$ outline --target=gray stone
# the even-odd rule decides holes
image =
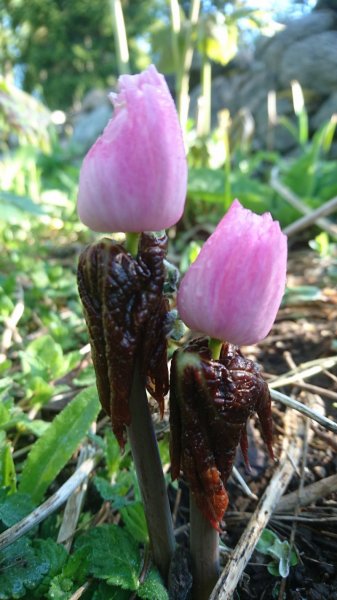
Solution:
[[[271,125],[268,119],[267,98],[265,97],[263,103],[262,101],[254,115],[256,126],[256,136],[259,141],[259,147],[268,147],[281,152],[286,153],[293,149],[296,144],[294,137],[284,125]],[[281,98],[277,97],[277,117],[286,117],[294,126],[296,122],[293,111],[292,102],[287,98]]]
[[[212,83],[212,128],[218,125],[217,115],[220,110],[226,108],[230,111],[233,123],[241,119],[240,114],[251,115],[255,126],[253,142],[256,148],[271,147],[282,152],[290,152],[299,144],[283,124],[271,127],[268,121],[267,100],[269,91],[275,91],[277,99],[277,113],[279,117],[285,117],[297,128],[297,118],[294,111],[290,81],[297,80],[301,84],[305,100],[305,106],[309,116],[310,132],[314,131],[329,119],[333,113],[337,112],[337,12],[332,10],[319,10],[286,24],[284,30],[275,34],[273,38],[262,38],[258,43],[253,61],[240,61],[238,56]],[[191,92],[190,114],[195,117],[197,113],[197,103],[200,92],[200,85]]]
[[[313,116],[311,122],[312,126],[315,130],[324,124],[328,122],[333,114],[337,114],[337,91],[329,97],[321,106],[317,112]]]
[[[329,31],[311,36],[303,40],[294,43],[284,51],[280,67],[280,83],[284,86],[288,86],[292,80],[297,79],[303,87],[307,87],[322,94],[327,94],[337,89],[337,31]]]
[[[262,60],[269,69],[276,74],[279,70],[285,51],[294,44],[299,41],[320,33],[324,33],[330,30],[337,28],[337,16],[333,11],[327,10],[321,10],[323,11],[313,12],[299,19],[286,23],[283,30],[270,38],[262,38],[258,44],[255,56],[257,60]],[[298,55],[295,62],[302,56]]]
[[[72,140],[76,145],[80,146],[83,151],[87,151],[96,140],[98,136],[100,136],[112,115],[112,105],[105,103],[98,106],[89,112],[80,113],[76,118],[74,125]]]

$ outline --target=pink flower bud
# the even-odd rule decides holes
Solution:
[[[287,247],[287,239],[280,229],[279,223],[274,221],[268,212],[260,216],[244,208],[236,199],[205,244],[196,260],[190,267],[181,282],[178,294],[178,310],[183,321],[191,328],[204,333],[212,337],[238,345],[254,344],[263,339],[269,332],[275,319],[284,292],[286,277]]]
[[[78,214],[83,223],[95,231],[104,232],[122,231],[127,232],[135,232],[166,229],[176,223],[182,215],[185,201],[187,180],[187,167],[181,130],[173,100],[163,77],[152,64],[146,71],[134,76],[126,75],[121,76],[118,83],[119,93],[109,95],[115,108],[113,116],[103,132],[84,159],[80,175],[78,202]]]

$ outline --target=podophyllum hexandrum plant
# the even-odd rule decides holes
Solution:
[[[86,225],[95,231],[108,232],[122,231],[126,233],[125,246],[107,237],[83,251],[79,261],[78,282],[90,339],[99,395],[102,405],[111,418],[113,430],[122,448],[129,437],[142,495],[153,557],[162,574],[166,579],[174,549],[174,535],[164,479],[146,396],[145,389],[158,401],[161,413],[168,388],[166,336],[169,305],[164,293],[166,237],[153,235],[148,231],[164,229],[176,223],[182,215],[186,192],[187,170],[182,137],[174,104],[163,77],[153,66],[138,75],[120,77],[119,93],[112,96],[115,111],[103,134],[85,157],[81,170],[78,201],[79,216]],[[246,420],[256,410],[260,418],[264,435],[271,453],[271,421],[269,392],[253,363],[246,360],[234,345],[256,343],[270,331],[280,303],[285,283],[286,239],[269,215],[258,216],[246,210],[236,201],[204,246],[198,258],[183,278],[178,295],[178,306],[182,319],[192,328],[211,336],[211,340],[193,343],[174,357],[171,383],[172,467],[175,478],[182,468],[192,490],[191,529],[191,548],[194,561],[194,597],[202,600],[208,596],[218,574],[218,528],[228,501],[224,487],[232,467],[236,447],[239,443],[247,459]],[[223,435],[227,435],[227,461],[220,457]],[[196,479],[205,482],[196,488]]]

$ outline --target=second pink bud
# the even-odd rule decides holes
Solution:
[[[287,239],[280,229],[279,223],[274,221],[269,213],[260,216],[244,208],[236,199],[205,244],[196,260],[182,279],[178,294],[178,310],[183,321],[191,328],[217,339],[235,344],[239,346],[257,343],[269,333],[275,319],[285,289],[287,254]]]

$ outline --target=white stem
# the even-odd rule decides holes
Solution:
[[[26,517],[10,528],[3,532],[0,536],[0,550],[14,542],[25,534],[55,511],[66,502],[69,497],[83,482],[94,468],[101,457],[101,453],[97,453],[95,456],[85,461],[75,473],[47,500],[33,511]]]
[[[310,418],[318,423],[322,426],[336,434],[337,432],[337,424],[333,421],[315,411],[311,409],[307,406],[290,397],[275,390],[270,390],[272,398],[280,402],[286,406],[295,410],[299,412],[305,416]]]

